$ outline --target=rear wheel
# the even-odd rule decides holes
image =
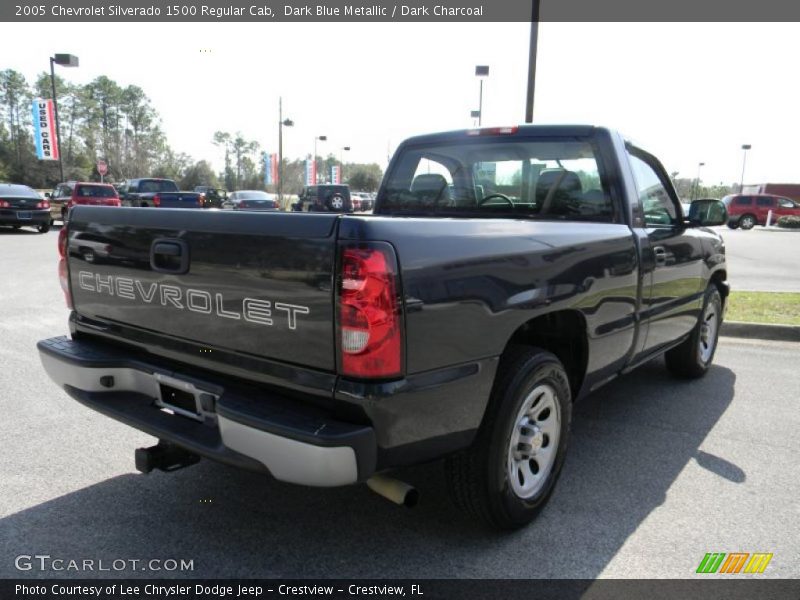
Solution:
[[[739,221],[739,225],[742,230],[749,230],[753,228],[756,224],[756,220],[755,216],[750,214],[746,214],[741,217]]]
[[[706,290],[701,316],[691,334],[683,343],[667,352],[665,356],[667,368],[673,375],[683,378],[698,378],[705,375],[713,360],[717,345],[719,333],[722,322],[722,300],[718,288],[712,284]]]
[[[37,228],[38,232],[43,234],[49,232],[50,228],[50,223],[46,223],[44,224],[40,224]]]
[[[96,258],[95,254],[92,249],[84,248],[80,250],[81,257],[87,262],[90,263],[96,263]]]
[[[21,227],[21,225],[15,224],[11,226],[13,227],[12,228],[16,230],[20,229]]]
[[[509,530],[522,527],[534,519],[546,504],[561,471],[569,436],[572,404],[568,379],[562,364],[553,354],[537,348],[521,347],[508,351],[500,366],[486,415],[474,442],[470,448],[448,458],[446,465],[448,484],[455,503],[467,513],[495,527]]]

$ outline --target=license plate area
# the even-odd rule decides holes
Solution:
[[[31,212],[29,211],[18,211],[17,214],[17,218],[21,220],[28,220],[32,218]]]
[[[208,420],[215,421],[215,407],[218,396],[195,386],[193,383],[161,374],[154,374],[158,384],[159,396],[156,400],[156,405],[163,410],[202,422]]]

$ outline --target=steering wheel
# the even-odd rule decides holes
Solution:
[[[485,204],[488,201],[494,198],[499,198],[507,202],[510,206],[514,207],[513,201],[507,196],[501,193],[493,193],[486,196],[479,201],[478,205],[481,206]]]

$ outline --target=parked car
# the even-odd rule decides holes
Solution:
[[[228,200],[233,210],[279,211],[280,207],[276,196],[259,190],[244,190],[234,192],[230,194]]]
[[[367,211],[373,209],[373,202],[369,194],[365,192],[351,192],[351,198],[353,198],[354,211]]]
[[[73,185],[71,198],[67,202],[65,206],[67,220],[71,211],[74,206],[83,205],[121,207],[121,202],[119,196],[115,188],[111,184],[87,182],[77,182]]]
[[[0,225],[10,226],[16,229],[26,226],[34,227],[41,233],[45,233],[50,230],[51,222],[50,205],[47,199],[42,198],[38,192],[28,186],[20,184],[0,183]]]
[[[709,227],[728,222],[724,204],[717,200],[695,200],[685,218],[669,175],[657,158],[614,131],[599,127],[542,125],[457,131],[416,137],[399,145],[381,185],[373,216],[319,212],[299,219],[296,215],[199,211],[189,219],[177,211],[112,211],[78,205],[70,218],[69,232],[99,231],[150,258],[149,268],[135,272],[112,263],[99,269],[70,254],[67,261],[71,338],[60,336],[38,342],[43,367],[57,385],[81,404],[160,439],[157,445],[135,451],[137,469],[173,471],[207,457],[297,484],[330,487],[361,483],[400,503],[414,502],[410,487],[386,476],[389,470],[444,458],[447,484],[458,507],[500,529],[519,528],[535,518],[551,497],[569,446],[573,404],[612,380],[663,355],[669,371],[680,378],[700,378],[711,369],[729,290],[723,238]],[[694,396],[699,411],[706,389],[681,386],[676,393]],[[316,185],[316,201],[330,198]],[[330,194],[348,191],[328,185]]]
[[[155,178],[140,178],[123,181],[120,187],[120,196],[124,206],[179,208],[203,208],[205,204],[205,198],[203,194],[198,192],[180,191],[174,180]]]
[[[793,200],[785,197],[768,194],[733,194],[726,196],[722,199],[728,211],[728,227],[732,229],[740,228],[744,230],[752,229],[756,224],[765,225],[769,211],[772,210],[772,224],[776,222],[779,217],[786,216],[800,216],[800,204]]]
[[[57,220],[65,221],[66,218],[67,206],[72,197],[74,185],[78,182],[72,181],[66,181],[58,184],[50,193],[46,195],[50,203],[51,219],[51,225]]]
[[[325,212],[348,213],[353,212],[353,204],[351,198],[349,186],[337,184],[322,184],[316,185],[305,186],[298,196],[298,201],[292,205],[292,210],[298,212]]]
[[[202,194],[204,197],[204,208],[222,208],[223,204],[228,200],[228,194],[226,190],[209,186],[196,186],[193,191]]]

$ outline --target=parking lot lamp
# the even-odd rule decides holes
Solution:
[[[293,121],[289,119],[283,119],[282,114],[282,97],[279,97],[279,130],[278,167],[278,197],[280,206],[283,207],[282,200],[283,168],[282,155],[282,130],[283,126],[290,127],[294,125]]]
[[[319,136],[315,136],[314,141],[314,153],[313,157],[315,168],[315,184],[319,183],[319,171],[317,167],[318,163],[317,158],[317,141],[326,141],[328,136],[322,135]]]
[[[697,176],[691,190],[690,201],[693,201],[695,198],[695,190],[699,190],[700,172],[701,167],[706,164],[703,162],[699,162],[698,165]]]
[[[475,74],[479,79],[480,83],[479,92],[479,106],[477,118],[479,127],[481,126],[482,118],[482,101],[483,81],[485,77],[488,77],[489,73],[489,66],[483,65],[479,65],[475,67]]]
[[[60,145],[61,137],[55,81],[54,66],[56,64],[67,67],[79,67],[79,57],[69,54],[55,54],[55,56],[50,58],[51,83],[55,118],[56,124],[56,142],[59,160],[60,176],[60,182],[64,181],[64,175],[63,162]]]
[[[743,144],[741,147],[743,151],[743,162],[739,193],[742,194],[743,192],[743,185],[745,170],[746,161],[746,157],[747,151],[751,149],[752,146],[749,144]]]
[[[345,180],[344,172],[344,169],[343,152],[348,151],[350,151],[351,147],[349,146],[345,146],[341,148],[342,152],[341,154],[340,152],[340,160],[341,176],[341,180],[343,184]]]

